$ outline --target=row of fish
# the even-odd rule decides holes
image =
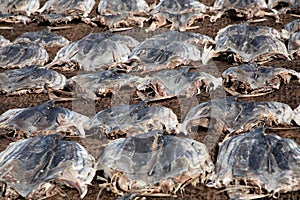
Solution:
[[[48,70],[35,65],[19,69],[7,70],[0,74],[0,93],[10,95],[18,95],[26,93],[48,93],[51,98],[62,98],[68,94],[77,98],[92,99],[109,95],[121,95],[125,91],[130,92],[129,96],[135,94],[142,100],[146,100],[165,99],[175,97],[179,98],[184,97],[190,98],[202,93],[212,93],[218,89],[223,89],[232,95],[241,97],[258,96],[273,92],[280,88],[281,83],[288,84],[292,79],[300,83],[300,73],[290,69],[268,67],[253,63],[230,67],[221,74],[222,77],[216,77],[208,73],[201,71],[201,68],[187,67],[176,70],[174,69],[167,69],[143,76],[136,75],[129,73],[123,73],[112,70],[107,70],[102,72],[86,73],[76,75],[68,79],[62,74],[53,70]],[[50,96],[56,92],[56,96]]]
[[[210,17],[211,21],[214,21],[222,16],[226,11],[235,10],[237,17],[245,17],[249,19],[256,17],[273,16],[279,21],[279,14],[299,9],[299,2],[295,0],[270,0],[266,2],[265,0],[255,0],[251,1],[241,0],[237,1],[223,0],[216,0],[213,6],[208,6],[196,0],[161,0],[155,5],[150,5],[144,0],[101,0],[97,9],[97,16],[88,17],[95,4],[95,0],[82,0],[78,1],[70,0],[59,1],[55,0],[48,0],[41,6],[41,0],[28,0],[24,1],[18,0],[11,0],[7,1],[3,0],[0,3],[0,21],[12,23],[29,23],[33,21],[42,22],[49,22],[53,24],[72,21],[74,19],[82,19],[84,22],[95,25],[99,23],[110,28],[120,28],[136,26],[142,26],[145,21],[152,21],[150,28],[151,30],[168,25],[168,22],[171,22],[171,29],[178,29],[185,30],[191,27],[196,21],[205,17]],[[282,4],[287,6],[282,8]]]
[[[132,37],[108,32],[90,34],[77,41],[71,41],[48,30],[25,33],[11,42],[0,36],[0,67],[6,70],[0,74],[0,92],[9,95],[47,92],[52,100],[33,107],[11,109],[0,115],[0,129],[6,136],[20,139],[7,147],[0,155],[0,185],[3,198],[16,199],[19,195],[32,199],[48,198],[61,192],[60,187],[72,187],[77,189],[81,198],[85,197],[93,180],[105,182],[100,186],[128,199],[143,196],[160,195],[171,196],[184,189],[186,185],[199,183],[209,187],[225,189],[231,199],[248,199],[275,196],[281,193],[300,190],[300,146],[292,140],[265,133],[265,128],[276,126],[300,128],[300,104],[294,111],[289,105],[278,102],[248,102],[234,97],[210,100],[191,108],[186,115],[178,116],[168,107],[150,105],[151,101],[175,97],[184,101],[205,91],[212,93],[222,86],[230,94],[244,97],[261,95],[272,92],[293,79],[300,82],[300,73],[290,69],[266,67],[262,63],[275,59],[292,60],[299,56],[299,19],[285,25],[281,31],[265,26],[253,26],[246,23],[230,25],[220,30],[214,39],[203,34],[170,31],[139,41]],[[246,1],[216,0],[213,6],[209,7],[196,0],[162,0],[152,6],[141,0],[100,0],[96,15],[91,13],[95,4],[95,0],[49,0],[45,1],[35,0],[0,0],[0,21],[11,23],[48,23],[52,24],[67,23],[75,19],[93,25],[103,25],[112,30],[123,30],[148,23],[147,32],[162,27],[183,31],[196,28],[197,21],[207,17],[213,22],[230,10],[235,10],[235,16],[252,20],[261,19],[266,16],[273,16],[279,23],[282,12],[296,14],[300,3],[296,0],[262,0]],[[137,104],[124,104],[105,109],[89,117],[63,107],[56,106],[54,102],[70,94],[75,99],[93,99],[105,95],[122,96],[126,89],[144,101]],[[210,61],[216,58],[228,59],[241,65],[231,67],[216,76],[203,72],[201,63],[210,65],[216,72],[218,67]],[[52,69],[71,71],[78,68],[84,70],[69,79]],[[191,138],[202,128],[209,130],[202,143]],[[227,136],[219,145],[217,159],[214,163],[210,153],[222,136]],[[50,60],[46,48],[61,47],[54,60]],[[76,142],[66,140],[69,136],[81,139],[83,146]],[[93,148],[93,142],[84,141],[90,139],[100,142]],[[143,72],[136,75],[135,71]]]
[[[146,39],[140,42],[129,36],[124,36],[106,32],[96,33],[92,33],[79,40],[70,43],[64,38],[48,31],[44,31],[29,33],[25,33],[11,43],[2,37],[1,41],[0,54],[1,68],[20,68],[34,64],[44,65],[48,68],[58,68],[62,70],[71,70],[75,67],[87,71],[104,70],[110,68],[115,68],[130,71],[142,71],[144,72],[155,71],[166,68],[174,68],[181,65],[187,65],[192,62],[209,63],[210,60],[217,57],[231,57],[234,62],[265,62],[275,59],[282,59],[289,60],[295,57],[299,54],[299,33],[298,29],[300,20],[296,20],[286,25],[282,33],[273,28],[265,26],[251,26],[245,23],[230,25],[220,30],[216,36],[215,40],[208,36],[202,34],[172,31],[165,32]],[[52,61],[48,63],[48,55],[44,47],[49,47],[57,45],[63,46]],[[288,46],[284,45],[287,40]]]
[[[186,136],[198,130],[197,127],[209,128],[212,122],[215,121],[213,131],[220,133],[239,133],[248,131],[257,126],[263,124],[267,126],[277,125],[284,126],[300,125],[300,106],[293,111],[289,105],[278,102],[251,102],[238,100],[234,97],[217,99],[202,103],[190,109],[184,119],[182,123],[179,123],[177,116],[172,110],[166,107],[158,106],[149,106],[147,102],[143,101],[137,104],[129,104],[115,106],[100,111],[90,118],[86,116],[62,107],[56,107],[54,101],[49,101],[34,107],[11,109],[0,115],[0,128],[15,131],[15,135],[21,134],[25,133],[24,137],[29,137],[33,134],[48,134],[59,131],[73,135],[78,135],[83,137],[87,134],[103,134],[110,138],[115,138],[134,135],[156,130],[163,130],[167,133],[172,134],[184,133]]]
[[[90,184],[94,177],[96,172],[95,168],[96,168],[95,158],[82,146],[76,142],[63,140],[63,138],[59,135],[51,134],[53,135],[39,136],[29,139],[24,139],[10,144],[6,149],[6,150],[0,153],[0,171],[2,194],[2,198],[9,199],[17,199],[20,195],[29,199],[39,199],[46,196],[48,198],[56,194],[53,185],[61,183],[65,183],[65,185],[76,188],[79,192],[82,199],[87,194],[87,186]]]
[[[264,133],[264,128],[259,127],[245,133],[227,137],[219,146],[219,151],[216,163],[213,163],[206,145],[190,138],[168,135],[164,135],[160,130],[110,141],[105,147],[100,155],[95,158],[82,146],[76,142],[63,140],[61,135],[54,134],[39,136],[28,139],[22,139],[9,145],[6,150],[0,153],[0,173],[2,188],[2,197],[10,199],[15,199],[20,195],[24,197],[38,199],[36,198],[50,197],[57,194],[62,184],[76,188],[82,198],[86,195],[88,188],[98,170],[104,170],[104,177],[96,177],[100,180],[107,179],[106,183],[100,185],[118,195],[126,195],[131,199],[137,196],[149,196],[156,193],[165,193],[165,196],[172,196],[178,191],[182,191],[186,185],[202,183],[209,187],[226,188],[230,197],[236,199],[247,199],[276,196],[281,193],[299,190],[300,182],[300,146],[291,139],[282,138],[276,135]]]
[[[205,145],[192,139],[154,133],[140,135],[133,137],[117,139],[109,143],[100,157],[98,163],[98,169],[103,169],[107,178],[111,178],[111,182],[110,189],[115,193],[121,195],[129,193],[128,197],[132,199],[137,196],[151,196],[151,193],[157,193],[162,192],[171,195],[177,191],[182,191],[187,184],[206,183],[208,187],[225,188],[231,199],[252,199],[266,197],[276,197],[277,194],[299,190],[300,177],[299,170],[299,145],[290,139],[281,138],[277,135],[265,134],[263,128],[257,128],[249,132],[226,138],[220,145],[216,163],[213,163]]]

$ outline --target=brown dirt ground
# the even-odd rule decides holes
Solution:
[[[284,85],[278,90],[273,93],[264,96],[249,98],[246,100],[255,101],[277,101],[286,103],[294,109],[300,104],[299,83],[293,79],[290,84]],[[34,106],[39,104],[48,100],[47,94],[24,94],[26,95],[14,96],[0,95],[0,99],[1,105],[0,110],[0,114],[12,108],[21,108]],[[164,198],[167,199],[228,199],[226,193],[210,188],[209,188],[199,185],[186,187],[184,191],[176,197]],[[78,103],[66,102],[58,103],[59,106],[65,107],[90,116],[99,111],[111,106],[112,102],[110,97],[103,97],[94,102],[82,102]],[[210,23],[208,19],[200,20],[195,24],[200,27],[191,31],[215,37],[218,30],[230,24],[239,23],[244,21],[244,19],[231,18],[229,14],[217,20],[215,23]],[[79,22],[73,22],[68,24],[69,28],[55,31],[56,33],[65,37],[71,41],[75,41],[90,33],[105,31],[106,27],[95,27]],[[48,24],[41,24],[33,23],[28,25],[18,24],[0,24],[0,26],[12,26],[13,30],[6,30],[0,29],[0,34],[11,41],[23,33],[29,31],[35,31],[47,28]],[[185,116],[182,116],[191,105],[189,100],[186,106],[177,99],[173,99],[154,103],[169,107],[178,115],[180,120]],[[164,28],[147,34],[143,28],[134,28],[131,30],[118,33],[120,34],[129,35],[140,41],[155,34],[166,31]],[[283,67],[300,71],[300,58],[292,61],[280,60],[270,61],[265,65],[276,67]],[[275,133],[283,137],[294,139],[300,145],[300,129],[293,130],[269,130],[270,133]],[[257,24],[270,26],[279,30],[282,29],[283,25],[297,18],[288,15],[282,16],[282,23],[275,23],[274,19],[270,18],[263,22]],[[72,199],[79,199],[78,192],[74,189],[65,187],[62,194],[50,198],[55,200]],[[79,141],[90,151],[94,153],[99,151],[99,141],[94,138],[89,138]],[[84,199],[89,200],[95,200],[100,190],[99,182],[95,180],[89,188],[88,193]],[[232,64],[222,60],[215,60],[213,65],[214,71],[220,74]],[[278,198],[284,200],[300,199],[300,192],[290,192],[282,195]],[[1,133],[0,146],[0,151],[4,150],[11,140],[5,137]],[[207,101],[212,97],[209,94],[205,93],[198,96],[194,102],[199,103]],[[114,199],[117,197],[108,191],[103,191],[99,199]],[[51,61],[59,49],[57,48],[49,48],[48,51]],[[199,130],[199,134],[195,136],[196,139],[203,142],[205,130]],[[216,160],[217,146],[211,150],[213,159]],[[62,72],[68,77],[74,76],[77,72]],[[213,5],[212,0],[201,1],[207,5]],[[95,11],[99,1],[97,2],[91,16],[97,15]],[[220,135],[218,142],[221,142],[225,135]],[[155,1],[147,1],[152,3]]]

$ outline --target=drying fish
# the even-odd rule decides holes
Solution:
[[[112,184],[109,184],[111,191],[119,195],[124,195],[124,192],[144,194],[162,193],[175,193],[179,190],[183,190],[186,185],[191,184],[203,183],[209,174],[214,170],[214,166],[212,162],[209,154],[205,145],[192,139],[184,138],[168,135],[163,135],[159,132],[151,132],[144,134],[127,138],[121,138],[110,142],[106,147],[98,162],[98,169],[103,170],[106,177],[110,178]]]
[[[1,0],[0,3],[0,22],[13,23],[21,23],[26,24],[31,22],[32,20],[28,17],[32,14],[36,13],[38,10],[40,6],[40,0]]]
[[[65,37],[61,36],[58,35],[46,29],[45,29],[41,31],[31,32],[27,32],[18,37],[14,40],[14,43],[21,43],[19,42],[32,43],[39,44],[44,47],[53,47],[55,46],[60,47],[58,46],[62,47],[68,44],[69,44],[69,42]]]
[[[39,9],[40,5],[40,0],[1,0],[0,3],[0,13],[3,14],[20,14],[29,15],[35,12]]]
[[[85,134],[84,128],[83,128],[89,119],[88,117],[62,107],[57,107],[54,105],[54,101],[49,101],[39,105],[28,108],[15,109],[11,109],[0,115],[0,127],[10,130],[16,131],[18,135],[24,134],[28,137],[35,133],[35,135],[42,134],[50,134],[54,132],[60,132],[58,131],[66,132],[77,135],[84,136]]]
[[[194,22],[207,16],[205,13],[207,9],[207,6],[198,1],[194,0],[161,0],[159,4],[152,9],[151,14],[151,18],[153,22],[147,30],[154,30],[161,27],[168,25],[168,22],[171,22],[171,30],[180,30],[182,31],[193,28],[192,26]]]
[[[74,19],[82,19],[84,22],[87,17],[91,11],[96,1],[92,0],[59,0],[61,1],[53,0],[48,0],[44,5],[43,7],[39,9],[40,14],[41,15],[37,17],[40,22],[41,20],[48,21],[55,24],[56,23],[65,22],[70,21]]]
[[[234,67],[231,67],[222,73],[224,89],[228,92],[233,95],[248,96],[257,96],[266,94],[272,92],[276,89],[279,89],[280,85],[282,82],[286,84],[289,83],[292,78],[296,78],[300,83],[300,74],[294,70],[282,68],[276,68],[260,66],[255,63],[247,64]]]
[[[0,36],[0,47],[2,47],[10,44],[11,42],[7,39],[1,35]]]
[[[274,124],[278,125],[287,126],[291,125],[294,114],[293,110],[286,104],[278,102],[256,102],[238,101],[231,97],[232,98],[218,99],[212,100],[208,102],[201,103],[190,110],[186,116],[181,126],[181,131],[188,134],[194,131],[194,127],[203,127],[208,128],[212,126],[217,132],[222,133],[220,132],[238,133],[245,132],[251,130],[251,129],[260,125],[267,126],[271,126]]]
[[[36,16],[34,20],[39,24],[45,24],[49,23],[49,24],[54,26],[60,24],[66,24],[72,21],[76,17],[68,16],[70,15],[60,14],[40,14]],[[82,21],[89,23],[87,18],[82,18],[81,17]],[[68,27],[66,26],[62,26],[62,28],[64,27]],[[76,19],[79,18],[78,16]],[[51,26],[50,30],[52,28]],[[87,20],[84,20],[85,19]]]
[[[73,42],[59,50],[59,51],[53,61],[47,66],[50,67],[57,65],[61,65],[67,63],[71,66],[77,65],[81,68],[86,71],[94,71],[98,69],[102,69],[113,63],[119,62],[124,59],[127,58],[131,51],[139,42],[131,37],[127,36],[123,36],[106,32],[100,33],[92,33],[77,41]]]
[[[107,0],[101,0],[98,6],[98,11],[99,15],[92,20],[95,21],[99,21],[103,25],[107,26],[113,30],[120,30],[127,29],[130,27],[137,25],[140,27],[143,27],[143,23],[148,19],[149,11],[149,7],[145,0],[113,0],[115,1]]]
[[[284,14],[288,11],[299,11],[299,9],[300,5],[298,0],[268,0],[268,7],[275,10],[276,9],[278,13],[283,14]]]
[[[151,39],[154,40],[154,39],[171,42],[171,41],[186,42],[193,45],[198,47],[199,48],[203,47],[205,45],[212,45],[215,43],[213,39],[209,36],[202,34],[195,33],[191,32],[186,32],[172,31],[168,31],[157,35],[155,35],[147,39]]]
[[[291,57],[295,57],[300,55],[300,20],[298,19],[299,20],[295,20],[285,25],[283,30],[282,31],[282,37],[288,40],[288,46],[287,48],[289,53]]]
[[[219,31],[216,37],[216,45],[214,50],[210,52],[210,57],[218,57],[222,55],[228,56],[228,55],[232,56],[234,61],[239,62],[267,62],[275,58],[281,59],[290,60],[285,44],[280,40],[280,33],[274,29],[264,26],[250,26],[244,23],[245,24],[240,24],[230,25],[220,30]]]
[[[153,98],[168,98],[176,96],[184,96],[189,98],[195,95],[199,94],[204,91],[207,92],[214,90],[222,85],[222,78],[217,78],[211,75],[204,72],[192,71],[192,68],[185,68],[178,70],[165,70],[159,71],[155,73],[150,76],[146,76],[143,81],[143,83],[138,85],[139,95],[141,97],[144,99],[149,96]],[[146,90],[149,93],[146,97],[144,94]]]
[[[22,196],[31,199],[35,199],[48,198],[56,194],[54,186],[59,188],[59,184],[63,183],[68,186],[76,188],[80,194],[81,199],[87,194],[87,186],[91,183],[96,171],[95,160],[89,152],[84,147],[77,143],[72,141],[63,141],[59,135],[49,135],[47,136],[40,136],[33,138],[20,140],[9,145],[6,150],[0,153],[0,179],[2,183],[7,185],[4,192],[3,197],[10,199],[12,195],[16,192]]]
[[[141,69],[144,71],[156,71],[165,68],[174,68],[177,66],[190,63],[192,61],[199,61],[206,62],[206,56],[210,50],[208,46],[212,45],[214,43],[213,39],[208,36],[200,34],[192,33],[183,33],[176,31],[170,31],[165,33],[157,35],[147,39],[134,48],[129,56],[129,60],[127,60],[128,63],[137,62],[138,70]]]
[[[79,74],[76,76],[74,76],[67,80],[67,87],[77,93],[77,95],[85,95],[93,100],[97,96],[105,96],[109,94],[114,94],[119,91],[123,87],[130,87],[136,89],[137,85],[143,82],[143,78],[141,77],[123,73],[119,73],[115,71],[107,70],[103,72],[99,72],[84,74]]]
[[[48,70],[41,68],[38,66],[33,65],[25,68],[19,69],[8,70],[0,74],[0,93],[18,94],[29,93],[40,93],[48,89],[57,90],[62,90],[66,83],[66,77],[58,72],[52,70]]]
[[[0,12],[0,22],[11,23],[18,23],[27,24],[33,21],[32,20],[30,17],[22,15],[8,14],[4,14]]]
[[[300,31],[300,19],[296,19],[298,20],[293,20],[293,21],[288,23],[284,26],[284,30],[288,32],[286,33],[290,33],[290,34]]]
[[[299,127],[300,125],[300,104],[294,111],[294,115],[293,120]]]
[[[263,128],[257,128],[250,132],[230,137],[223,141],[220,145],[215,171],[215,174],[212,179],[213,181],[208,185],[223,189],[224,185],[231,199],[253,199],[267,197],[277,197],[281,193],[300,190],[300,147],[294,140],[283,138],[273,134],[265,134]]]
[[[299,58],[300,54],[300,31],[298,32],[296,32],[290,35],[289,41],[288,44],[288,52],[290,53],[291,57],[295,57],[298,56]]]
[[[47,62],[49,57],[48,54],[44,48],[37,44],[29,43],[12,43],[12,44],[0,47],[0,68],[6,68],[4,69],[15,68],[22,68],[26,66],[33,65],[43,65]]]
[[[277,17],[274,12],[271,11],[268,7],[267,3],[263,0],[251,0],[253,1],[241,0],[234,1],[228,0],[216,0],[213,5],[210,9],[211,14],[212,12],[212,16],[210,16],[210,20],[213,22],[222,17],[225,13],[229,12],[234,11],[235,15],[233,16],[238,17],[244,17],[247,19],[261,18],[265,16],[275,16]]]
[[[100,111],[95,116],[91,118],[85,129],[90,130],[95,130],[105,134],[110,138],[114,138],[122,136],[130,136],[139,134],[147,132],[154,130],[164,130],[168,133],[172,133],[176,132],[178,123],[177,117],[171,109],[165,107],[151,106],[152,107],[147,106],[146,102],[142,102],[138,104],[124,105],[117,106]]]

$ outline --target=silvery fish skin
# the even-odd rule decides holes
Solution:
[[[300,30],[300,19],[295,19],[297,20],[294,20],[288,23],[284,26],[284,30],[285,30],[289,33],[291,34],[297,32],[299,32]]]
[[[20,131],[25,132],[27,136],[29,136],[34,133],[47,134],[55,132],[64,131],[69,131],[74,134],[84,136],[85,132],[83,128],[85,124],[89,119],[88,117],[62,107],[56,107],[53,101],[49,101],[39,105],[28,108],[15,109],[11,109],[0,115],[0,127],[12,130]]]
[[[42,13],[45,12],[53,14],[64,14],[68,15],[75,16],[87,17],[88,15],[91,11],[95,3],[95,1],[93,0],[59,0],[61,1],[53,0],[48,0],[45,4],[45,5],[38,11]]]
[[[208,128],[213,118],[216,123],[217,131],[220,132],[239,133],[249,131],[253,128],[263,123],[266,126],[274,124],[280,125],[287,126],[291,125],[294,113],[290,106],[286,104],[278,102],[255,102],[239,101],[232,97],[230,98],[220,99],[216,99],[206,102],[200,104],[191,109],[186,116],[181,126],[181,131],[187,134],[192,133],[192,127],[197,126]]]
[[[137,24],[141,27],[143,26],[143,22],[147,20],[148,18],[150,8],[149,7],[146,1],[142,0],[117,0],[113,1],[107,0],[102,0],[98,5],[98,13],[99,15],[92,21],[100,21],[100,23],[109,27],[110,28],[124,28],[124,26],[131,26]]]
[[[0,37],[0,47],[2,47],[10,44],[11,42],[3,36],[1,34]]]
[[[130,49],[136,46],[139,43],[131,37],[127,36],[123,36],[106,32],[100,33],[92,33],[77,41],[73,42],[68,45],[64,47],[59,51],[54,59],[48,66],[49,67],[56,65],[60,65],[66,63],[73,62],[78,64],[86,71],[94,71],[98,69],[102,69],[113,63],[119,62],[124,59],[129,55],[131,51]]]
[[[247,96],[257,96],[266,94],[274,91],[275,89],[279,89],[281,82],[288,84],[292,78],[296,78],[300,83],[300,73],[290,69],[260,66],[255,63],[240,65],[235,67],[231,67],[222,73],[224,89],[232,95]]]
[[[206,10],[207,10],[207,6],[202,3],[198,1],[192,0],[161,0],[157,6],[155,6],[151,12],[152,17],[154,22],[151,24],[149,30],[154,30],[158,28],[166,25],[168,21],[172,23],[171,30],[180,29],[178,30],[184,31],[190,27],[194,22],[195,20],[204,18]]]
[[[171,109],[164,107],[154,106],[148,107],[144,101],[138,104],[124,105],[117,106],[102,110],[92,117],[89,122],[86,126],[85,129],[89,130],[96,129],[105,134],[109,137],[118,137],[118,135],[127,136],[135,135],[155,130],[164,130],[169,133],[176,132],[178,123],[177,117]]]
[[[215,0],[213,8],[216,9],[225,9],[238,8],[242,8],[240,9],[246,8],[253,9],[253,5],[254,6],[262,8],[267,8],[267,5],[265,1],[263,0],[252,0],[254,1],[241,0],[233,1],[235,2],[228,0]]]
[[[46,29],[45,29],[41,31],[31,32],[26,32],[21,35],[14,40],[14,43],[18,43],[23,42],[39,44],[44,47],[49,47],[60,46],[62,47],[67,45],[68,43],[69,45],[69,40],[62,36],[60,36]]]
[[[217,78],[207,73],[198,71],[190,71],[190,68],[184,68],[179,70],[162,70],[154,73],[154,74],[145,77],[143,83],[138,85],[138,90],[141,91],[149,89],[153,89],[152,90],[154,94],[154,98],[168,97],[179,96],[184,96],[188,98],[199,94],[203,91],[209,92],[214,90],[222,85],[222,77]]]
[[[211,17],[210,15],[210,19],[213,23],[214,22],[219,18],[220,18],[228,11],[232,11],[233,9],[236,13],[235,16],[238,17],[246,17],[247,19],[251,19],[254,17],[263,17],[266,15],[276,15],[269,10],[268,12],[268,6],[265,0],[254,0],[250,1],[246,0],[238,0],[234,1],[226,0],[216,0],[210,10],[212,13]]]
[[[297,0],[268,0],[268,7],[275,10],[276,6],[281,5],[280,8],[282,8],[278,11],[281,13],[285,13],[288,10],[295,8],[295,9],[299,8],[299,1]],[[283,5],[284,7],[281,6]]]
[[[288,52],[286,47],[284,43],[280,40],[281,34],[275,29],[264,26],[251,26],[245,23],[241,24],[230,25],[220,30],[219,31],[215,39],[216,43],[215,49],[210,53],[211,58],[213,57],[217,57],[223,54],[233,55],[234,61],[239,62],[266,62],[271,60],[275,58],[290,60]]]
[[[87,193],[87,185],[91,183],[96,171],[96,165],[95,160],[93,157],[84,147],[77,143],[72,141],[65,141],[61,140],[61,136],[54,134],[55,135],[39,136],[28,139],[23,139],[10,144],[4,151],[0,153],[0,179],[10,187],[17,191],[23,197],[29,196],[49,181],[54,181],[63,182],[69,186],[76,188],[80,194],[82,199]],[[41,193],[35,195],[39,196]]]
[[[144,42],[143,41],[143,46],[139,46],[135,49],[131,55],[132,57],[134,56],[138,57],[145,63],[163,64],[176,59],[181,60],[186,60],[191,59],[189,60],[197,61],[201,60],[201,54],[200,50],[196,47],[188,43],[175,41],[171,42],[155,40],[148,40]]]
[[[10,14],[15,13],[13,14],[23,13],[29,16],[31,14],[37,12],[40,6],[40,0],[1,0],[0,3],[0,13],[5,14]]]
[[[162,68],[168,68],[175,67],[172,63],[179,65],[186,62],[195,61],[202,61],[203,56],[206,52],[206,45],[208,46],[214,43],[213,39],[208,36],[202,34],[190,33],[183,33],[176,31],[168,31],[168,32],[156,35],[143,41],[133,49],[131,54],[129,56],[129,60],[138,60],[141,64],[144,71],[156,71]]]
[[[35,65],[19,69],[8,70],[0,74],[0,91],[4,93],[14,94],[31,93],[39,93],[45,91],[46,87],[54,90],[58,90],[63,89],[66,83],[66,77],[58,72],[41,68]]]
[[[4,14],[0,13],[0,22],[11,23],[17,23],[28,24],[32,22],[32,18],[28,17],[28,16],[12,14]]]
[[[291,57],[295,57],[294,56],[295,53],[299,58],[300,52],[300,32],[296,32],[292,34],[291,34],[289,39],[288,46],[288,52],[290,53]]]
[[[275,37],[275,38],[280,39],[281,37],[281,35],[279,31],[274,28],[266,26],[250,26],[250,25],[246,23],[242,23],[240,24],[235,24],[229,25],[219,30],[215,39],[218,40],[222,41],[226,40],[229,35],[227,34],[236,35],[240,34],[242,35],[246,34],[251,38],[252,38],[258,35],[263,35]]]
[[[291,191],[296,191],[300,189],[300,147],[294,140],[280,137],[274,134],[265,134],[264,129],[260,127],[249,132],[233,136],[226,139],[220,144],[220,146],[215,169],[215,174],[212,178],[211,186],[218,188],[226,187],[230,197],[234,199],[251,199],[251,197],[257,198],[274,194],[283,193]],[[250,191],[251,188],[259,188],[260,194],[256,194]],[[243,183],[250,187],[244,187]]]
[[[105,96],[112,93],[113,94],[119,91],[121,87],[128,86],[134,88],[143,81],[142,77],[132,75],[124,73],[120,73],[113,71],[107,70],[103,72],[88,73],[76,75],[67,80],[67,87],[71,88],[75,92],[80,95],[87,95],[92,98],[94,98],[97,96]]]
[[[100,1],[98,5],[98,13],[102,15],[115,15],[133,13],[144,13],[148,12],[149,8],[148,3],[147,5],[146,1],[131,0],[127,1],[121,0],[112,1],[106,0],[102,0],[104,1]]]
[[[48,54],[44,48],[37,44],[29,43],[12,43],[12,44],[1,47],[0,48],[0,68],[6,68],[4,69],[15,68],[23,68],[30,65],[43,65],[47,62],[49,58]]]
[[[174,41],[182,42],[186,42],[193,45],[198,47],[199,49],[203,49],[203,47],[205,44],[210,45],[214,44],[214,39],[209,36],[202,34],[190,32],[171,31],[168,31],[166,32],[152,36],[151,39],[154,40],[154,39],[158,40],[171,42]]]
[[[300,125],[300,104],[298,107],[294,109],[294,115],[293,120],[299,127]]]
[[[298,18],[297,20],[293,20],[293,21],[286,24],[282,30],[282,37],[288,41],[288,46],[287,48],[289,53],[292,58],[294,58],[298,56],[300,55],[300,50],[299,52],[300,46],[300,21]],[[296,56],[295,55],[296,53]]]
[[[202,183],[206,180],[208,174],[209,174],[214,170],[214,166],[207,149],[205,145],[197,141],[187,138],[182,138],[174,136],[161,134],[161,132],[152,132],[126,138],[117,139],[108,143],[98,161],[98,170],[103,170],[106,177],[112,177],[121,172],[119,179],[125,181],[116,183],[122,190],[126,191],[134,190],[135,192],[152,191],[170,193],[174,193],[182,183]],[[165,183],[166,185],[165,191],[159,186]],[[167,183],[170,183],[172,186],[168,188]]]

